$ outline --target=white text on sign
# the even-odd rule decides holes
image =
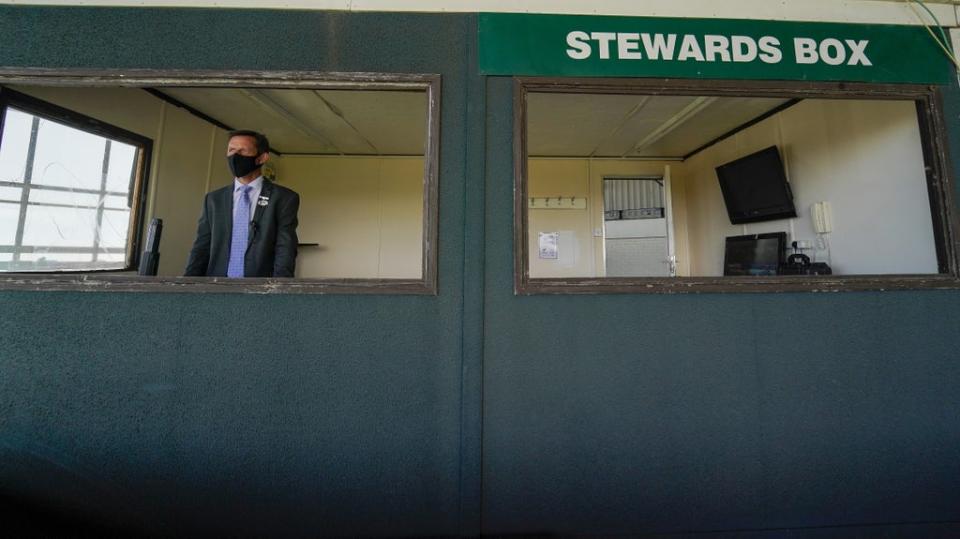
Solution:
[[[596,55],[599,59],[687,61],[708,62],[752,62],[757,60],[769,64],[777,64],[783,60],[780,40],[772,36],[763,36],[757,39],[749,36],[741,36],[677,34],[617,32],[598,32],[572,31],[567,34],[567,54],[571,59],[584,60]],[[866,52],[869,40],[861,40],[826,38],[819,42],[813,38],[797,37],[793,39],[796,64],[814,64],[822,62],[828,65],[873,66]]]

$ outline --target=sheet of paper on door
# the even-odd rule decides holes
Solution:
[[[558,254],[559,232],[539,232],[539,258],[544,259],[558,259]]]

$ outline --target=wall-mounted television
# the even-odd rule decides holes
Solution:
[[[745,276],[778,275],[784,262],[786,236],[785,232],[769,233],[726,237],[724,264],[724,276]]]
[[[777,146],[772,146],[717,167],[716,171],[730,220],[732,224],[738,224],[788,218],[797,216],[793,201],[793,196],[786,178],[783,164]]]

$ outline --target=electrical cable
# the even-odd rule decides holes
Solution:
[[[948,47],[949,41],[940,22],[932,11],[926,5],[922,0],[905,0],[932,38],[938,45],[956,67],[960,70],[960,61]],[[942,38],[938,38],[929,24],[924,21],[921,13],[917,10],[916,5],[918,5],[926,11],[936,24]]]
[[[943,30],[943,26],[933,12],[929,8],[922,0],[912,0],[913,4],[917,4],[925,10],[930,16],[932,20],[936,22],[937,28],[939,32],[942,39],[942,43],[945,45],[949,44],[949,40]]]

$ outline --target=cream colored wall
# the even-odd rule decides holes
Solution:
[[[591,206],[589,166],[587,160],[541,160],[529,159],[528,164],[528,196],[533,197],[583,197],[588,199],[587,209],[528,209],[529,275],[538,278],[557,277],[590,277],[598,275],[592,231]],[[542,233],[559,233],[558,259],[539,259],[538,234]]]
[[[160,249],[159,275],[181,275],[194,237],[203,197],[208,190],[225,184],[230,178],[225,162],[226,135],[224,131],[176,107],[171,106],[141,89],[127,88],[70,88],[13,86],[16,90],[133,132],[153,140],[153,152],[144,218],[145,226],[156,216],[164,220],[164,226]]]
[[[832,203],[833,231],[829,236],[831,265],[835,274],[937,273],[934,238],[915,108],[910,101],[806,100],[690,158],[684,164],[687,198],[690,251],[694,255],[691,270],[694,275],[722,275],[724,239],[730,235],[779,231],[788,232],[788,241],[817,239],[809,214],[810,204],[823,200]],[[774,144],[780,147],[799,218],[731,226],[724,205],[714,167]],[[825,259],[825,251],[814,255]]]
[[[196,235],[196,226],[205,193],[229,183],[233,179],[227,168],[225,159],[226,137],[224,131],[175,107],[165,105],[165,118],[160,139],[160,147],[154,150],[159,161],[155,176],[152,212],[148,214],[148,219],[152,216],[163,218],[164,226],[161,246],[160,275],[182,275],[189,252]]]
[[[666,167],[671,166],[673,180],[672,185],[676,253],[678,258],[678,275],[688,275],[687,255],[685,194],[683,184],[677,180],[676,163],[652,161],[577,159],[543,159],[533,158],[528,160],[528,197],[587,197],[587,209],[528,209],[528,242],[530,276],[534,278],[565,277],[599,277],[605,275],[604,241],[602,236],[603,224],[603,177],[608,176],[627,176],[631,175],[654,176],[665,175]],[[560,232],[559,258],[555,260],[538,258],[538,232]]]
[[[308,278],[420,278],[422,274],[422,222],[424,163],[422,158],[396,158],[285,156],[275,161],[278,182],[295,190],[301,195],[298,234],[302,243],[319,243],[319,247],[302,247],[298,253],[297,276]]]

